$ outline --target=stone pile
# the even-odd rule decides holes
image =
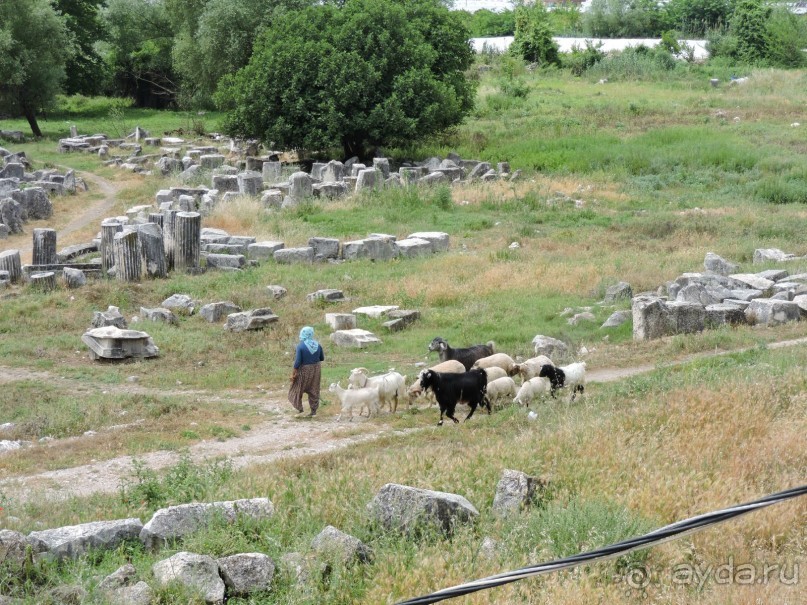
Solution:
[[[140,541],[148,550],[157,551],[163,548],[176,549],[184,540],[212,523],[232,524],[244,518],[257,523],[274,517],[275,507],[267,497],[233,501],[185,504],[159,509],[145,525],[137,518],[93,522],[32,532],[27,535],[8,530],[0,530],[0,565],[12,573],[22,573],[32,554],[35,561],[77,559],[93,551],[113,550],[128,542]],[[311,540],[309,553],[289,552],[282,556],[278,566],[272,558],[261,552],[239,553],[216,559],[208,555],[183,551],[153,563],[151,570],[154,582],[160,587],[175,581],[198,594],[208,603],[224,603],[226,599],[270,591],[278,569],[292,583],[302,587],[327,577],[334,568],[372,563],[374,556],[372,548],[354,536],[328,525]],[[365,507],[372,525],[415,538],[434,535],[450,538],[458,527],[474,523],[480,512],[463,496],[395,484],[386,484]],[[493,510],[499,517],[518,514],[538,500],[538,491],[546,487],[546,482],[514,470],[505,470],[496,489]],[[154,597],[153,588],[140,578],[134,565],[126,564],[102,579],[95,588],[109,603],[148,604]],[[60,587],[87,595],[82,586]]]
[[[738,266],[710,252],[704,260],[704,273],[684,273],[654,294],[640,294],[632,298],[633,340],[647,340],[675,334],[692,333],[726,324],[775,325],[798,320],[807,313],[807,273],[791,275],[786,269],[772,269],[754,273],[737,273]],[[756,263],[793,260],[794,256],[775,249],[758,249],[753,256]]]

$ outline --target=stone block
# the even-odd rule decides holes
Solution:
[[[315,292],[308,294],[306,298],[308,302],[312,302],[320,300],[331,302],[340,302],[345,300],[343,292],[337,289],[322,289]]]
[[[167,559],[155,562],[152,567],[152,572],[157,583],[163,587],[173,583],[178,583],[190,590],[199,593],[208,605],[220,605],[224,603],[225,585],[219,574],[219,567],[215,560],[208,556],[185,552],[180,552]]]
[[[396,243],[400,256],[406,258],[429,255],[433,253],[433,248],[432,243],[424,239],[416,238],[406,238],[396,242]]]
[[[90,329],[81,336],[82,340],[90,349],[90,355],[92,359],[100,359],[148,358],[159,356],[159,350],[146,332],[118,328],[113,326]]]
[[[313,237],[308,240],[308,245],[314,249],[315,259],[319,260],[326,259],[335,259],[339,257],[340,240],[333,238],[317,237]]]
[[[199,156],[199,164],[202,169],[208,170],[212,170],[217,168],[223,165],[225,161],[225,156],[218,154],[207,154]]]
[[[140,317],[144,320],[167,323],[173,325],[178,325],[179,323],[177,316],[170,310],[165,308],[152,308],[140,307]]]
[[[759,276],[755,274],[731,274],[729,277],[742,283],[750,288],[760,290],[766,295],[771,293],[774,282],[773,281]]]
[[[730,262],[716,254],[708,251],[704,260],[704,267],[707,271],[711,271],[720,275],[727,276],[737,272],[740,266],[735,263]]]
[[[364,239],[343,243],[343,257],[347,260],[358,260],[362,259],[377,260],[389,260],[395,258],[399,255],[399,251],[395,242],[379,238],[368,238]]]
[[[609,286],[606,291],[604,301],[607,305],[613,303],[623,300],[630,300],[633,296],[633,292],[629,283],[620,281],[616,284]]]
[[[746,317],[744,311],[744,307],[740,305],[728,303],[722,303],[718,304],[712,304],[705,307],[706,316],[705,317],[705,323],[706,327],[713,328],[725,325],[741,325],[747,323]]]
[[[314,263],[313,262],[315,258],[314,249],[310,247],[290,248],[277,249],[273,254],[273,256],[276,262],[283,264]]]
[[[217,323],[232,313],[236,313],[241,311],[240,307],[229,301],[222,301],[204,305],[200,310],[200,316],[210,323]]]
[[[400,308],[396,305],[371,305],[357,308],[352,311],[354,314],[361,315],[376,319],[380,318],[386,315],[390,312]]]
[[[381,340],[377,338],[374,334],[368,331],[360,329],[351,329],[349,330],[337,330],[330,335],[330,339],[336,346],[343,347],[354,347],[363,348],[372,344],[381,344]]]
[[[372,558],[372,550],[357,538],[329,525],[312,540],[311,548],[321,558],[342,565],[348,565],[355,562],[364,563],[369,562]]]
[[[238,177],[235,175],[227,175],[217,174],[212,177],[212,186],[221,193],[232,192],[239,194],[239,186]]]
[[[278,285],[268,285],[267,290],[270,296],[274,299],[278,300],[284,297],[287,293],[287,289],[282,286]]]
[[[533,338],[532,343],[535,355],[544,355],[554,360],[565,357],[568,353],[568,346],[564,342],[554,338],[542,335],[537,335]]]
[[[664,300],[657,298],[634,297],[632,304],[633,339],[638,341],[655,339],[674,333],[674,326],[670,312],[666,305]]]
[[[112,550],[127,540],[136,540],[144,526],[138,518],[129,518],[112,521],[100,521],[40,531],[31,532],[27,539],[37,545],[36,549],[40,552],[46,552],[51,556],[58,559],[74,559],[86,553],[91,549]]]
[[[746,318],[749,324],[756,325],[763,324],[769,326],[775,326],[793,321],[797,321],[800,317],[801,311],[798,303],[791,301],[778,300],[763,298],[758,299],[754,299],[745,310]]]
[[[769,262],[781,262],[795,259],[795,255],[786,253],[779,249],[772,248],[768,249],[755,249],[752,263],[757,264]]]
[[[383,327],[392,332],[400,331],[406,328],[420,318],[420,312],[416,310],[399,310],[391,310],[387,315],[390,319],[382,324]]]
[[[256,592],[266,592],[270,590],[275,571],[275,564],[270,557],[262,553],[241,553],[217,559],[220,574],[226,586],[229,596],[244,597]]]
[[[702,304],[690,302],[670,301],[665,303],[670,313],[670,317],[674,334],[685,334],[703,331],[705,324],[705,309]]]
[[[250,196],[255,196],[259,195],[262,189],[263,182],[261,173],[252,171],[245,171],[237,175],[238,188],[239,194]]]
[[[246,256],[239,254],[217,254],[208,254],[206,258],[206,264],[209,269],[240,269],[246,265]]]
[[[262,308],[238,313],[233,313],[227,316],[227,320],[225,325],[225,329],[232,332],[238,332],[260,330],[279,320],[278,316],[274,314],[270,308]]]
[[[492,511],[496,516],[503,517],[517,513],[528,507],[535,500],[537,488],[546,486],[545,481],[528,475],[520,471],[504,469],[497,486],[492,507]]]
[[[431,243],[433,251],[438,252],[443,252],[448,250],[450,246],[450,238],[448,233],[442,232],[417,232],[408,235],[407,239],[420,239],[428,241]]]
[[[326,324],[334,330],[351,330],[356,328],[357,324],[355,315],[347,313],[326,313],[325,318]]]
[[[263,241],[254,243],[248,245],[247,250],[247,256],[251,259],[265,260],[274,258],[274,253],[278,250],[284,249],[285,245],[283,242],[271,241]]]

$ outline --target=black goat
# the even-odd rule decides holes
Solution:
[[[465,348],[451,348],[447,342],[442,337],[435,337],[430,344],[428,348],[429,351],[438,351],[440,361],[457,360],[465,366],[466,371],[470,370],[476,360],[495,354],[494,353],[494,342],[490,341],[485,345],[475,345]]]
[[[470,406],[470,411],[465,420],[469,419],[474,413],[478,405],[485,407],[491,414],[491,406],[486,394],[487,384],[487,375],[483,369],[475,369],[461,374],[443,373],[427,370],[421,373],[420,377],[421,385],[424,390],[431,388],[439,405],[441,414],[438,426],[443,424],[443,414],[457,423],[454,413],[457,403],[464,402]]]

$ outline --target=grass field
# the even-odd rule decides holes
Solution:
[[[345,431],[390,428],[381,439],[334,452],[236,470],[225,462],[187,457],[163,474],[142,468],[124,479],[119,493],[57,502],[33,498],[21,503],[0,493],[0,527],[24,530],[137,515],[145,522],[156,508],[181,502],[269,496],[278,510],[271,522],[212,525],[175,549],[219,555],[260,550],[276,560],[289,551],[308,552],[311,539],[329,523],[371,544],[376,556],[369,566],[334,568],[330,579],[301,590],[281,576],[271,594],[229,603],[390,603],[438,588],[607,544],[686,517],[804,483],[807,472],[807,348],[768,349],[765,343],[807,336],[805,322],[774,328],[733,328],[634,344],[629,325],[609,332],[598,327],[615,308],[598,306],[608,285],[627,280],[636,292],[655,289],[686,271],[699,271],[708,250],[741,264],[747,273],[771,267],[751,264],[755,248],[776,248],[807,255],[807,122],[804,105],[807,72],[757,70],[745,85],[710,88],[708,67],[692,67],[641,80],[610,72],[582,79],[556,72],[515,73],[526,92],[516,94],[497,65],[480,77],[477,110],[462,127],[416,148],[389,150],[395,160],[458,152],[463,157],[506,162],[525,173],[523,180],[420,191],[396,190],[280,213],[264,213],[256,202],[243,199],[209,217],[205,225],[302,246],[311,235],[356,239],[373,232],[447,231],[453,240],[450,252],[427,259],[292,266],[267,263],[240,274],[216,273],[137,284],[96,283],[78,291],[37,294],[22,287],[0,301],[0,364],[22,375],[0,384],[0,421],[16,425],[3,439],[57,440],[0,456],[0,476],[12,477],[161,449],[181,452],[202,440],[242,437],[270,418],[260,406],[261,397],[282,400],[299,326],[313,325],[326,350],[323,384],[345,378],[356,365],[378,370],[394,367],[412,377],[434,335],[459,346],[493,339],[499,350],[528,357],[536,333],[563,339],[594,369],[654,364],[659,368],[642,376],[589,386],[580,402],[549,401],[533,406],[539,421],[528,422],[525,410],[509,407],[456,426],[436,427],[436,408],[389,413]],[[480,593],[458,603],[620,603],[709,604],[806,603],[793,574],[807,570],[807,503],[798,500],[621,560]],[[177,292],[205,302],[228,299],[245,308],[271,306],[282,320],[266,332],[231,335],[195,316],[180,318],[180,326],[146,325],[161,351],[160,360],[122,365],[92,363],[79,339],[94,312],[116,304],[127,318]],[[89,156],[56,154],[56,141],[75,122],[81,131],[123,136],[137,124],[155,133],[216,129],[220,116],[145,112],[107,101],[73,99],[41,125],[48,138],[20,146],[37,165],[72,166],[116,183],[115,213],[153,200],[155,191],[176,183],[170,178],[121,175]],[[418,541],[381,533],[368,522],[364,505],[388,481],[461,494],[481,511],[478,522],[448,541],[433,535]],[[54,602],[47,590],[60,583],[81,584],[95,601],[97,580],[131,560],[147,581],[157,555],[129,546],[71,563],[38,565],[24,576],[0,574],[0,591],[31,603]],[[422,320],[403,333],[383,334],[379,320],[360,320],[360,326],[382,335],[383,345],[364,351],[337,349],[328,343],[324,313],[346,311],[364,304],[393,304],[421,310]],[[496,484],[503,468],[549,477],[551,487],[536,507],[503,521],[490,512]],[[712,569],[730,562],[781,566],[786,574],[751,586],[711,578],[699,585],[675,583],[670,572],[677,564]],[[57,201],[52,225],[60,227],[104,196],[94,190]],[[327,306],[306,302],[306,294],[321,288],[341,288],[351,301]],[[198,603],[198,598],[173,588],[156,590],[160,604]],[[570,326],[563,310],[590,307],[598,321]],[[664,367],[691,354],[741,349],[746,351]],[[59,246],[88,240],[99,228],[97,223],[71,233]],[[6,248],[27,246],[34,223],[2,244]],[[627,580],[633,569],[648,570],[650,581],[637,588]],[[265,291],[268,284],[283,284],[290,294],[276,302]],[[333,422],[336,407],[327,400],[318,422]],[[479,551],[485,536],[500,544],[491,556]],[[1,121],[0,128],[26,130],[23,122]],[[787,264],[792,272],[807,272],[806,260]],[[99,439],[80,439],[86,431],[99,431]],[[126,392],[132,375],[139,390]]]

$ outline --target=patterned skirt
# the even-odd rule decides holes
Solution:
[[[288,396],[288,400],[295,409],[299,412],[303,411],[302,397],[304,393],[308,395],[308,400],[312,413],[316,413],[319,406],[321,375],[321,363],[302,365],[298,370],[297,377],[291,385]]]

